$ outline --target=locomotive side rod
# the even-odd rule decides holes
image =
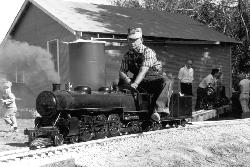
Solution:
[[[61,112],[60,112],[57,117],[54,123],[53,122],[53,126],[54,128],[61,115]]]

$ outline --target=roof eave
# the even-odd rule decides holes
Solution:
[[[52,18],[68,30],[72,33],[75,34],[76,31],[74,30],[70,27],[64,23],[56,17],[50,13],[40,5],[33,0],[25,0],[18,13],[11,25],[2,42],[3,43],[7,40],[9,39],[11,33],[14,29],[19,19],[20,19],[28,4],[31,3],[37,7]]]
[[[219,41],[209,40],[193,39],[177,38],[176,39],[178,40],[174,41],[165,41],[168,43],[183,43],[188,44],[188,42],[191,44],[212,44],[217,45],[225,43],[233,45],[234,44],[242,44],[242,42],[241,41],[237,41],[233,39],[229,41]],[[93,33],[98,34],[99,37],[99,34],[103,34],[118,35],[127,35],[123,33],[118,34],[120,33],[109,33],[99,32],[83,31],[74,31],[77,32],[82,35],[82,34],[87,33]],[[144,35],[144,37],[148,37],[163,38],[167,38],[174,39],[169,37],[164,37],[150,36]],[[111,37],[109,38],[106,39],[113,40],[111,39],[115,40],[117,40],[113,37]],[[94,39],[98,39],[98,37],[96,38],[92,38]],[[105,38],[101,38],[99,39],[103,39]],[[119,38],[118,40],[120,40]]]

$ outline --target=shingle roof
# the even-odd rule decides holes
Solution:
[[[171,38],[193,40],[217,41],[221,42],[238,43],[233,39],[228,37],[223,34],[218,32],[213,29],[194,20],[186,16],[182,15],[166,13],[144,9],[126,8],[111,6],[104,5],[90,4],[80,2],[76,2],[61,0],[28,0],[32,3],[72,31],[89,32],[103,33],[120,34],[126,34],[129,26],[133,25],[137,26],[142,27],[143,35],[148,36]]]

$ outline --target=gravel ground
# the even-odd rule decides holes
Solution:
[[[51,162],[69,158],[74,158],[77,166],[92,167],[136,167],[140,166],[149,167],[184,166],[182,167],[205,166],[209,167],[220,166],[250,166],[250,119],[242,119],[240,120],[229,120],[209,122],[198,122],[186,127],[167,129],[155,132],[145,133],[135,138],[129,138],[93,145],[71,153],[66,152],[61,156],[56,156],[37,159],[18,163],[19,167],[24,165],[37,166],[42,162],[45,164]],[[0,139],[2,150],[6,150],[23,148],[26,144],[21,144],[26,141],[24,135],[11,133],[4,132],[0,130]],[[4,133],[9,134],[8,138],[9,140],[6,147],[6,139],[1,135]],[[24,120],[18,120],[26,123],[19,123],[28,125],[30,121]],[[19,143],[19,147],[18,144],[9,144],[11,143]],[[29,126],[32,126],[32,120]]]
[[[34,126],[34,120],[32,119],[19,119],[17,120],[18,124],[18,128],[19,128],[18,132],[9,132],[10,126],[5,124],[4,120],[0,118],[0,152],[5,151],[20,149],[26,147],[27,147],[28,137],[24,135],[24,129],[29,128],[33,128]]]
[[[190,126],[184,128],[163,130],[159,132],[133,139],[128,139],[114,143],[108,143],[104,146],[98,146],[88,149],[81,155],[74,155],[80,157],[76,159],[76,163],[82,166],[114,166],[118,167],[127,166],[151,166],[149,167],[158,166],[181,166],[185,167],[202,166],[250,166],[250,120],[237,120],[233,121],[224,121],[217,124],[216,123],[205,123],[208,125],[195,125],[195,127]]]

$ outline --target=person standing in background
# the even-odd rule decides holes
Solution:
[[[201,109],[205,109],[203,107],[204,100],[206,95],[206,88],[208,88],[210,86],[214,88],[215,88],[216,81],[219,74],[219,69],[212,69],[211,73],[204,78],[203,79],[200,83],[197,89],[197,96],[195,108],[195,111],[197,111]]]
[[[248,113],[249,111],[249,98],[250,84],[249,75],[245,75],[247,76],[242,77],[241,81],[239,83],[240,90],[240,94],[239,99],[243,113],[244,115],[244,113]]]
[[[192,60],[189,59],[186,63],[184,67],[180,68],[178,75],[179,83],[180,90],[181,94],[192,96],[193,95],[192,92],[192,83],[194,79],[194,72],[192,66]]]
[[[3,105],[4,112],[4,116],[3,119],[5,120],[6,124],[9,124],[10,126],[10,131],[18,132],[17,131],[17,122],[16,117],[17,107],[15,101],[15,95],[11,92],[11,88],[12,84],[10,81],[4,81],[2,86],[3,90],[2,98],[1,101]]]

